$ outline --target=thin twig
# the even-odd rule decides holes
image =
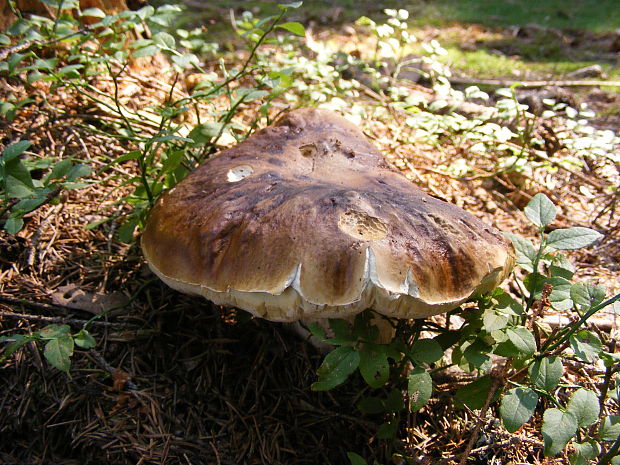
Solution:
[[[94,349],[90,349],[89,353],[93,358],[96,362],[98,364],[110,374],[113,375],[119,371],[119,370],[110,365],[100,353]],[[128,389],[133,390],[138,390],[138,386],[129,379],[125,380],[125,385]]]
[[[0,311],[0,317],[5,318],[21,319],[31,321],[38,321],[53,324],[67,324],[81,327],[89,321],[87,320],[72,318],[56,317],[52,317],[37,315],[32,315]],[[97,321],[95,321],[90,324],[98,326],[123,329],[129,329],[128,325],[120,323],[116,323]]]
[[[469,457],[476,442],[486,414],[486,412],[500,383],[500,377],[503,377],[506,370],[506,366],[504,366],[499,375],[494,377],[493,378],[493,382],[485,400],[484,406],[480,411],[477,421],[469,441],[464,452],[462,454],[459,465],[464,465]]]

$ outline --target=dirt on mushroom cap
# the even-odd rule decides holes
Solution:
[[[152,211],[141,244],[152,269],[170,285],[185,292],[200,294],[219,304],[236,306],[273,321],[292,321],[308,317],[346,317],[370,307],[388,316],[419,318],[453,309],[476,291],[488,291],[500,283],[513,266],[514,258],[511,246],[498,231],[455,206],[425,194],[387,164],[379,152],[353,124],[329,110],[303,109],[291,112],[276,123],[208,161],[160,199]]]

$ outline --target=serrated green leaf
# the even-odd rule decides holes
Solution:
[[[422,408],[429,400],[432,394],[433,385],[432,384],[432,380],[428,372],[420,367],[415,367],[408,376],[408,385],[409,407],[411,411],[416,411]]]
[[[530,366],[528,370],[530,378],[534,385],[540,389],[547,391],[549,391],[556,387],[561,379],[563,372],[563,366],[560,357],[551,356],[536,361]]]
[[[77,346],[85,349],[92,348],[96,346],[96,342],[92,335],[85,329],[80,330],[74,337],[74,341]]]
[[[582,330],[570,336],[570,344],[573,351],[578,358],[585,362],[592,363],[599,359],[602,351],[602,343],[596,334],[586,330]]]
[[[421,339],[414,342],[411,346],[409,353],[410,357],[420,362],[429,363],[433,363],[441,359],[444,353],[440,343],[433,339]]]
[[[524,212],[527,218],[533,223],[540,228],[544,228],[553,222],[557,214],[557,210],[553,202],[544,194],[540,193],[535,195],[524,209]]]
[[[387,381],[389,377],[389,363],[385,347],[380,345],[372,344],[364,344],[359,353],[360,356],[359,367],[361,375],[369,386],[376,388],[383,386]]]
[[[64,337],[60,337],[49,340],[45,345],[44,354],[49,363],[61,371],[68,372],[70,367],[70,358],[73,354],[74,346],[74,341],[69,335]]]
[[[620,415],[611,415],[603,418],[600,427],[599,435],[599,439],[603,441],[613,441],[617,440],[620,436]]]
[[[532,332],[526,328],[521,326],[513,327],[506,330],[506,334],[511,343],[512,343],[522,356],[529,357],[533,355],[536,350],[536,341]]]
[[[594,392],[584,388],[581,388],[574,392],[569,401],[567,407],[567,411],[573,413],[577,421],[579,427],[587,427],[595,423],[598,419],[600,408],[598,398]]]
[[[538,400],[538,396],[536,392],[531,389],[514,388],[508,391],[503,397],[500,404],[500,415],[505,428],[512,433],[516,431],[530,419],[536,407]]]
[[[544,456],[554,456],[563,450],[567,443],[576,433],[578,426],[576,418],[572,413],[563,411],[556,408],[551,408],[544,411],[543,420],[542,433],[544,440]]]
[[[319,368],[317,372],[319,380],[312,384],[311,388],[318,391],[329,390],[343,383],[349,375],[355,371],[358,367],[360,362],[360,355],[352,346],[342,346],[335,349],[326,356],[322,364]]]
[[[297,22],[288,22],[277,25],[278,28],[284,29],[296,35],[303,37],[305,36],[305,29],[303,25],[301,23]]]
[[[347,458],[349,459],[350,465],[367,465],[367,464],[366,460],[356,453],[352,452],[347,452]]]
[[[592,244],[602,237],[603,235],[591,229],[582,227],[573,227],[573,228],[553,230],[547,237],[547,246],[560,250],[572,250],[586,247]]]

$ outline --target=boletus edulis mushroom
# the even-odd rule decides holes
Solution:
[[[202,295],[216,304],[240,308],[267,320],[283,322],[323,318],[350,318],[368,308],[391,318],[421,318],[453,310],[475,293],[483,293],[498,287],[515,264],[512,246],[497,230],[454,205],[425,194],[391,166],[356,126],[334,112],[320,109],[298,109],[243,142],[214,156],[160,198],[151,212],[142,239],[142,247],[151,269],[169,286],[184,293]]]

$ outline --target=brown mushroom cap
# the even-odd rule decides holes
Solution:
[[[425,194],[389,165],[358,128],[334,112],[317,109],[302,109],[290,112],[271,127],[266,128],[236,146],[219,153],[162,196],[151,211],[142,239],[142,248],[152,270],[171,287],[186,293],[202,295],[219,305],[235,306],[272,321],[294,321],[304,318],[345,318],[370,308],[390,317],[420,318],[452,310],[476,292],[488,292],[504,280],[515,262],[511,244],[495,229],[453,205]]]

